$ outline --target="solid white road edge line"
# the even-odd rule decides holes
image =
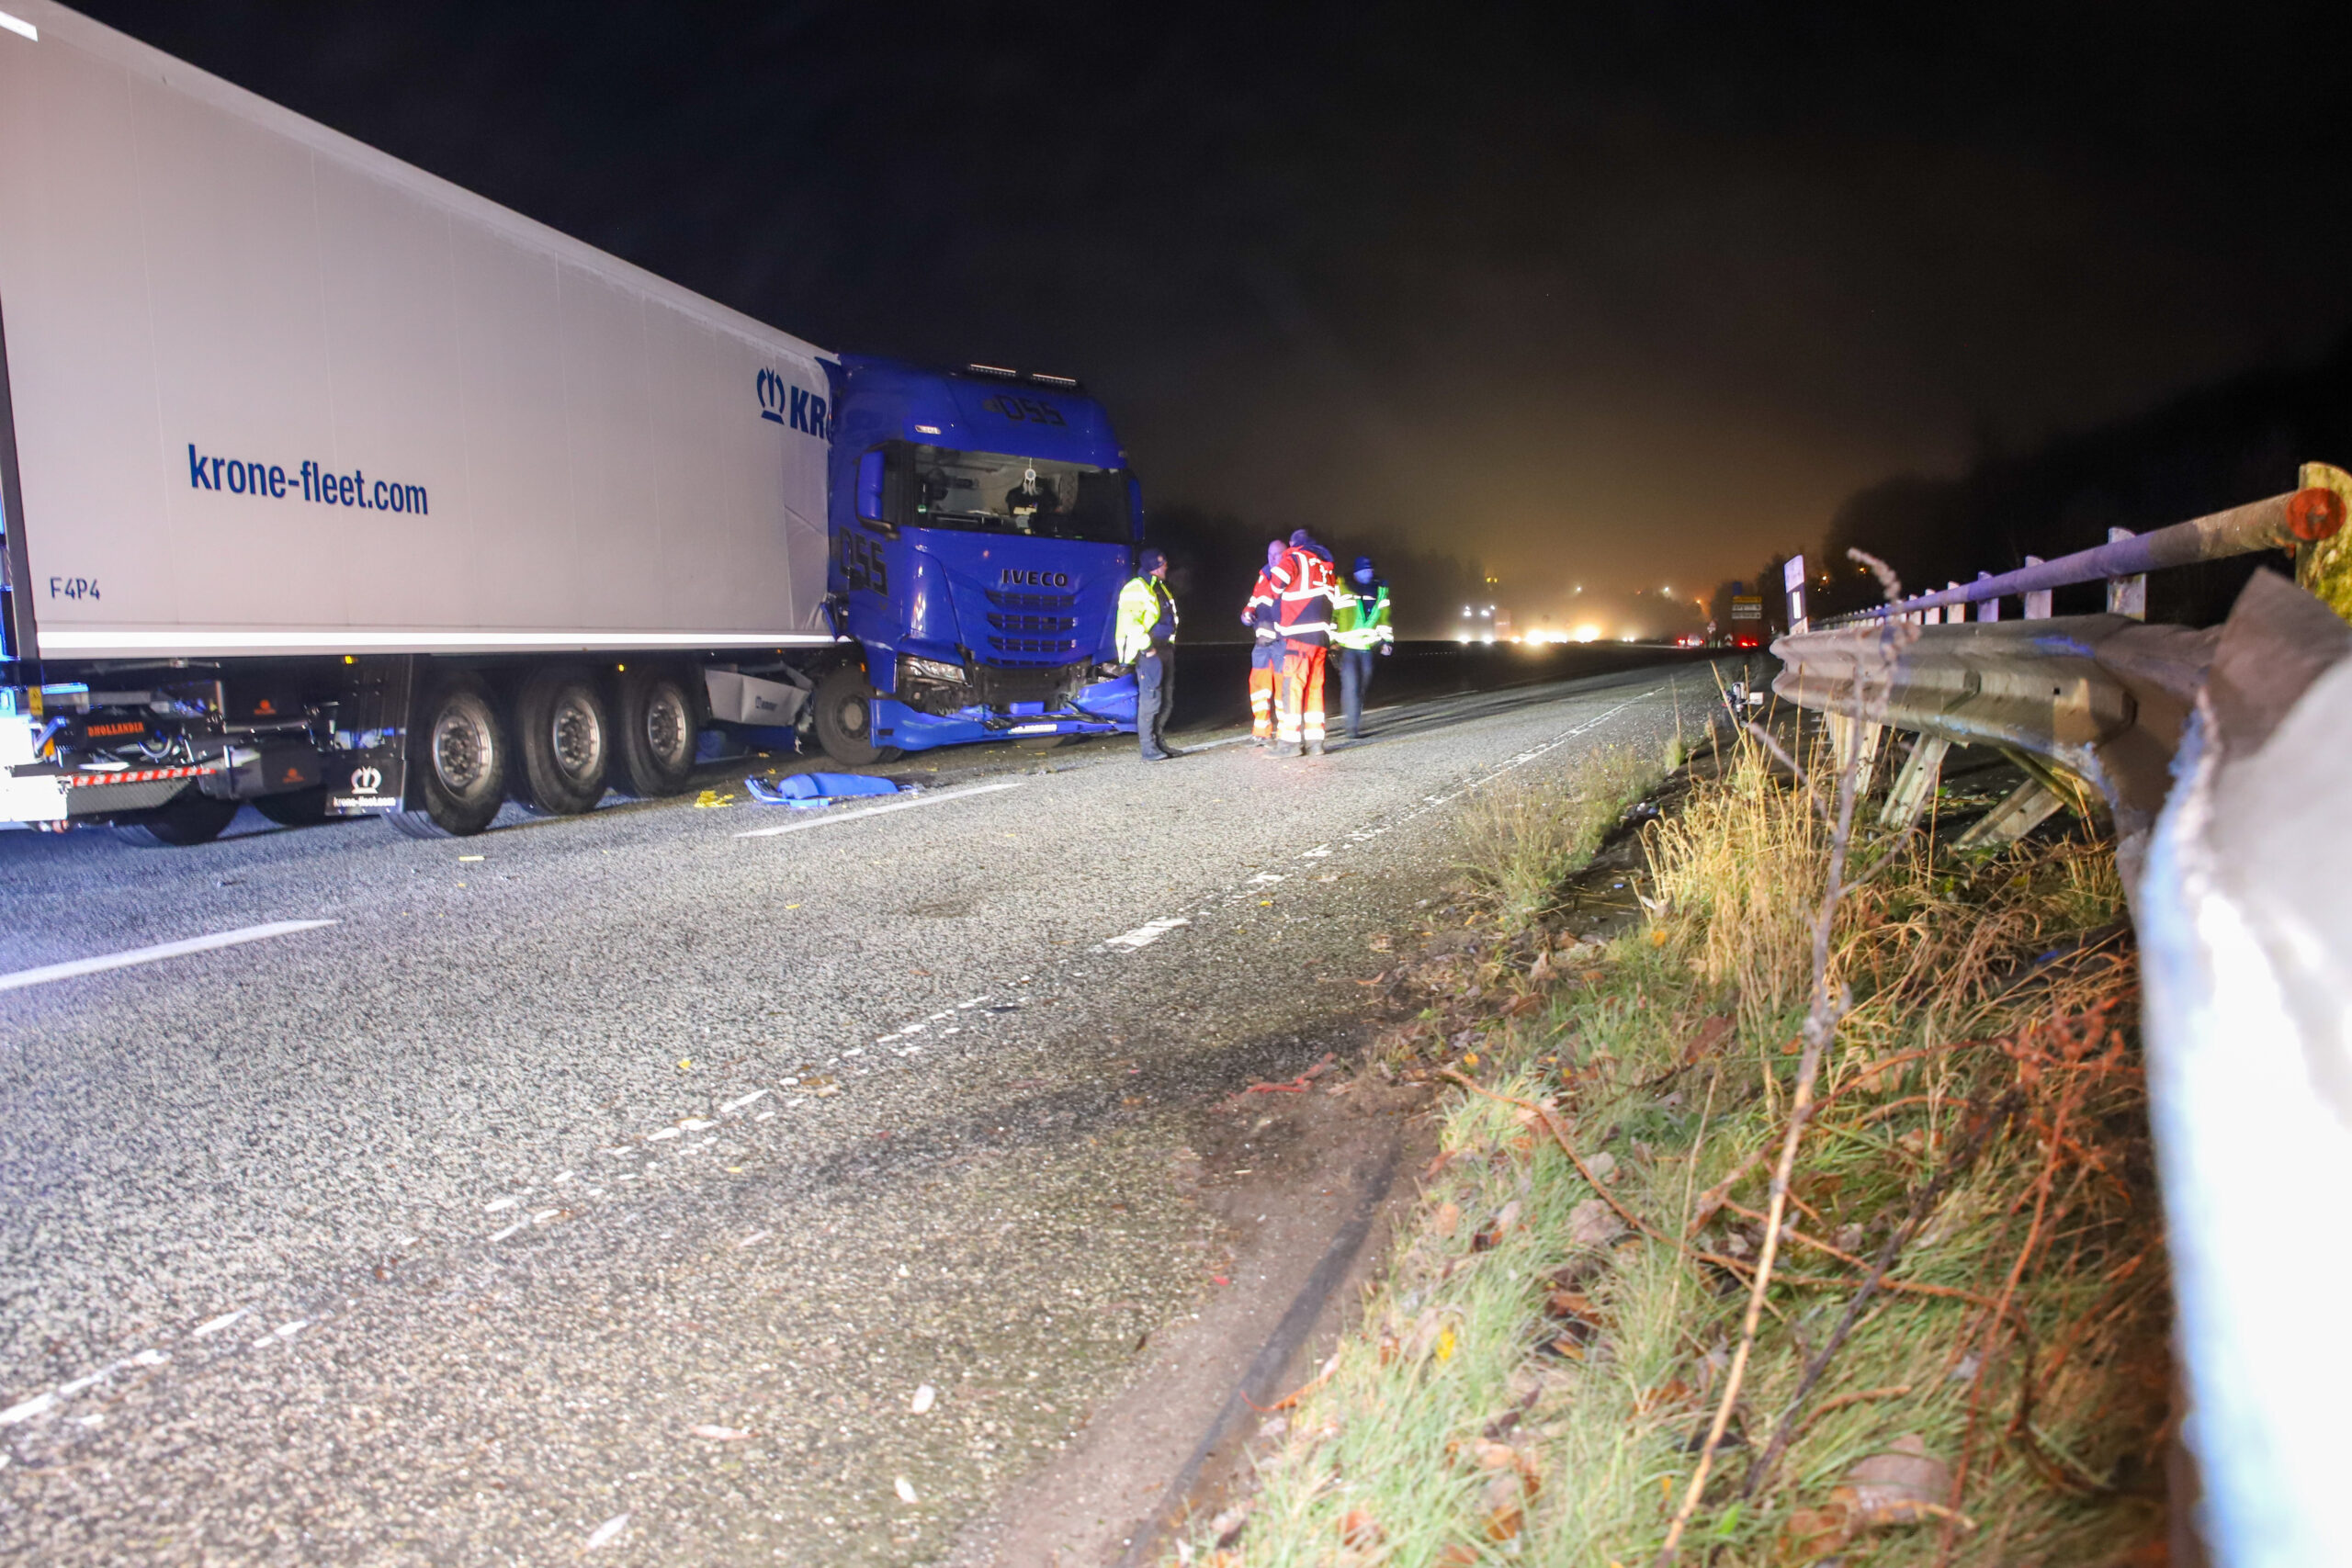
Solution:
[[[332,919],[272,922],[215,934],[0,975],[0,991],[11,990],[119,968],[132,966],[302,931],[339,923]]]
[[[998,783],[968,786],[839,814],[828,814],[804,820],[734,834],[737,840],[774,836],[861,819],[877,815],[943,803],[959,798],[1017,787],[1026,780],[1015,779]]]

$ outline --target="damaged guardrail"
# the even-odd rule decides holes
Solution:
[[[2165,1201],[2186,1400],[2181,1437],[2199,1484],[2194,1517],[2204,1551],[2233,1568],[2352,1561],[2352,1513],[2340,1506],[2342,1434],[2352,1377],[2332,1329],[2352,1291],[2352,1255],[2314,1230],[2313,1207],[2352,1188],[2352,842],[2343,825],[2352,778],[2352,629],[2340,615],[2352,554],[2340,534],[2352,477],[2312,464],[2300,491],[1978,582],[1903,600],[1831,630],[1796,632],[1775,642],[1780,696],[1828,716],[1834,754],[1868,773],[1885,729],[1918,736],[1881,817],[1897,828],[1917,822],[1952,743],[1998,746],[2024,767],[2030,781],[1963,836],[1962,843],[2011,839],[2093,791],[2111,812],[2142,948],[2150,1105]],[[2301,547],[2302,578],[2338,607],[2268,571],[2256,574],[2222,628],[2143,626],[2139,572],[2291,544]],[[2050,587],[2108,579],[2110,614],[2048,619]],[[2003,594],[2028,595],[2026,621],[1996,622]],[[1978,623],[1946,623],[1969,604],[1979,604]]]

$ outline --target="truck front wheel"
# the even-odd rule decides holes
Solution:
[[[470,836],[486,829],[504,800],[508,754],[499,715],[489,691],[476,675],[459,673],[445,681],[417,710],[417,721],[411,732],[410,767],[414,771],[422,807],[391,813],[389,818],[401,832],[420,839]]]
[[[623,671],[617,687],[616,784],[627,793],[642,799],[681,794],[690,784],[696,750],[698,711],[684,680],[675,669],[655,667]]]
[[[900,753],[898,748],[879,747],[873,743],[874,693],[862,670],[853,665],[842,665],[827,673],[818,683],[810,700],[814,712],[814,729],[824,753],[843,765],[863,766],[896,759]]]
[[[542,815],[575,815],[590,811],[605,793],[612,748],[606,711],[594,679],[582,669],[548,666],[531,672],[517,694],[514,711],[519,768],[513,783],[514,796],[527,809]]]

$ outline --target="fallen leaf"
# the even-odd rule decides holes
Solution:
[[[1602,1182],[1613,1181],[1617,1168],[1617,1162],[1613,1155],[1603,1151],[1593,1156],[1587,1163],[1593,1177]]]
[[[1713,1054],[1729,1034],[1733,1021],[1727,1015],[1714,1015],[1704,1021],[1696,1034],[1685,1047],[1681,1056],[1681,1064],[1686,1066],[1693,1065]]]
[[[1450,1237],[1455,1234],[1460,1221],[1461,1212],[1458,1204],[1449,1201],[1441,1204],[1432,1213],[1431,1227],[1440,1237]]]
[[[1681,1403],[1689,1398],[1690,1391],[1684,1380],[1677,1378],[1637,1394],[1636,1412],[1646,1415],[1659,1408]]]
[[[1851,1529],[1846,1508],[1835,1503],[1821,1508],[1802,1507],[1792,1511],[1776,1540],[1775,1561],[1791,1565],[1815,1562],[1841,1550],[1850,1539]]]
[[[1482,1524],[1487,1539],[1498,1542],[1511,1540],[1519,1535],[1523,1524],[1523,1506],[1524,1491],[1520,1474],[1515,1470],[1492,1475],[1486,1485],[1482,1496]]]
[[[1832,1489],[1832,1502],[1846,1506],[1855,1529],[1869,1529],[1907,1526],[1933,1518],[1956,1517],[1944,1504],[1951,1490],[1951,1474],[1946,1463],[1928,1452],[1924,1439],[1915,1432],[1895,1438],[1886,1450],[1866,1457],[1849,1468],[1841,1484]],[[1960,1519],[1964,1528],[1973,1529],[1972,1522]]]
[[[1515,998],[1502,1010],[1504,1016],[1515,1018],[1524,1016],[1541,1009],[1544,1000],[1540,995],[1530,992]]]
[[[1354,1551],[1368,1551],[1382,1544],[1385,1535],[1368,1511],[1359,1508],[1350,1510],[1343,1515],[1339,1525],[1339,1532],[1343,1545]]]
[[[1596,1198],[1580,1202],[1571,1211],[1568,1221],[1568,1238],[1572,1244],[1595,1247],[1604,1245],[1619,1234],[1623,1227],[1607,1201]]]

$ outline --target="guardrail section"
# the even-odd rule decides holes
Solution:
[[[2204,1485],[2199,1524],[2211,1557],[2235,1568],[2352,1562],[2352,1511],[2343,1506],[2346,1415],[2352,1407],[2352,1368],[2339,1332],[2352,1292],[2352,1257],[2331,1221],[2352,1181],[2352,840],[2346,831],[2346,790],[2352,778],[2352,628],[2310,596],[2266,575],[2250,586],[2221,637],[2211,677],[2181,748],[2180,782],[2154,834],[2134,898],[2146,994],[2143,1033],[2189,1407],[2182,1436]]]

